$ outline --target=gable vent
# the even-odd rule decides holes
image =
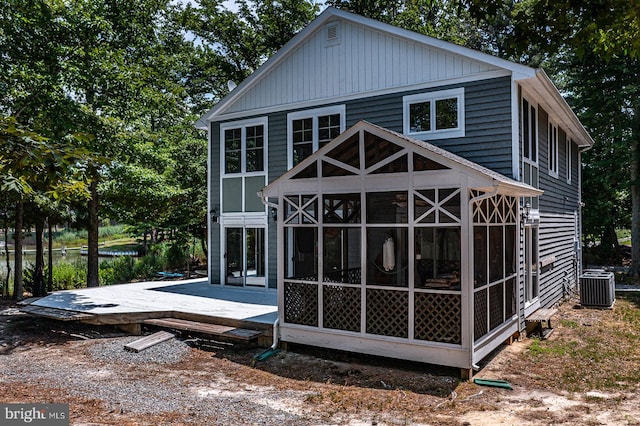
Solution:
[[[338,39],[338,29],[336,25],[332,25],[327,28],[327,41],[334,41]]]

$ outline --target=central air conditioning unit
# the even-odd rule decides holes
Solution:
[[[580,277],[580,301],[582,306],[588,307],[611,308],[615,301],[615,282],[614,273],[599,269],[586,269]]]

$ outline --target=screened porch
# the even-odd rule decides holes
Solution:
[[[266,188],[262,196],[278,198],[278,297],[282,339],[286,341],[467,368],[518,329],[518,277],[519,193],[530,194],[530,188],[424,142],[413,140],[365,122],[360,122]]]

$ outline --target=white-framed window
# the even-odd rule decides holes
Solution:
[[[266,117],[225,123],[220,125],[221,175],[221,195],[222,213],[256,212],[265,213],[265,207],[256,195],[266,184],[267,144],[267,127],[268,121]]]
[[[525,161],[533,165],[537,165],[538,159],[538,147],[537,124],[537,110],[535,105],[529,103],[528,99],[522,98],[522,108],[521,125],[523,149],[523,157]]]
[[[287,114],[288,132],[288,165],[290,169],[332,140],[345,130],[346,124],[346,110],[345,105],[334,106],[295,112]]]
[[[571,185],[572,181],[572,147],[573,143],[571,139],[567,138],[566,141],[566,180],[567,184]]]
[[[549,121],[548,130],[548,167],[549,175],[558,179],[558,126]]]
[[[413,137],[424,140],[459,137],[465,137],[464,96],[464,88],[447,90],[403,96],[403,123],[404,133]]]
[[[520,126],[522,146],[522,181],[536,188],[539,188],[538,159],[538,122],[537,105],[531,103],[522,96],[521,105]],[[533,210],[539,210],[539,201],[538,197],[526,197],[522,203],[529,202]]]
[[[221,149],[223,153],[222,158],[221,170],[223,175],[240,174],[264,174],[266,169],[267,123],[267,117],[220,124],[220,131]]]

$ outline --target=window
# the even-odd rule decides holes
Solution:
[[[288,114],[289,164],[290,169],[299,163],[332,140],[345,130],[345,105],[329,107],[312,110],[306,110]]]
[[[572,145],[573,145],[572,141],[568,137],[566,140],[566,180],[567,184],[571,185],[572,181]]]
[[[263,173],[265,169],[265,143],[266,137],[265,133],[266,123],[266,119],[247,122],[238,122],[228,123],[221,125],[221,142],[224,149],[224,164],[223,166],[224,174],[229,174],[252,173],[256,172]]]
[[[538,143],[537,138],[537,130],[536,107],[523,98],[522,101],[522,121],[521,125],[523,148],[523,157],[531,163],[536,164],[537,162],[537,147]]]
[[[221,162],[222,213],[241,212],[265,212],[265,207],[255,193],[265,186],[266,173],[265,168],[267,140],[267,118],[262,118],[220,124]]]
[[[430,139],[460,137],[465,136],[464,113],[464,88],[447,90],[407,96],[403,97],[404,111],[404,133],[422,139]]]
[[[554,177],[558,178],[558,127],[549,121],[548,132],[548,166],[549,174]]]
[[[537,107],[529,102],[524,98],[522,98],[522,105],[520,126],[522,146],[522,181],[536,188],[539,186],[538,179],[538,135]],[[522,203],[529,202],[532,208],[536,211],[539,207],[539,202],[538,197],[526,197]]]

